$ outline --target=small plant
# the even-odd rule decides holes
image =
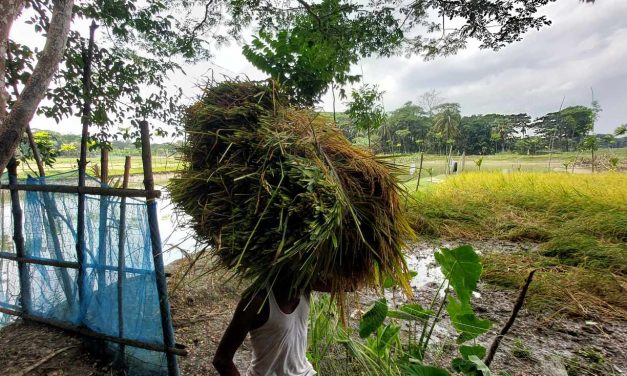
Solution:
[[[433,167],[428,167],[430,168],[426,168],[425,171],[427,172],[430,177],[430,182],[433,182],[433,177],[434,171]]]
[[[513,356],[520,359],[532,359],[532,355],[530,347],[524,344],[524,343],[521,338],[516,338],[513,343],[511,351]]]
[[[618,157],[614,156],[608,159],[609,167],[611,171],[615,171],[619,168],[618,167],[620,160]]]
[[[478,168],[478,169],[480,172],[483,161],[483,157],[481,157],[475,160],[474,161],[474,162]]]

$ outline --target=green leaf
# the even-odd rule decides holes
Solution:
[[[450,373],[445,370],[440,368],[422,365],[416,364],[405,364],[401,366],[402,371],[404,376],[450,376]]]
[[[388,317],[406,320],[414,321],[421,320],[425,320],[435,313],[431,310],[427,310],[418,304],[405,304],[401,306],[398,310],[390,310],[388,313]]]
[[[469,361],[473,362],[477,367],[477,369],[483,373],[483,376],[491,376],[491,372],[488,367],[483,361],[476,356],[474,355],[470,355],[469,357]]]
[[[470,304],[461,302],[457,299],[453,297],[449,297],[449,301],[447,307],[451,322],[459,334],[458,343],[462,343],[475,338],[487,332],[490,328],[492,324],[490,320],[482,320],[476,317],[474,312]]]
[[[466,375],[478,376],[478,372],[476,364],[468,360],[460,358],[455,358],[452,362],[452,369],[457,372]]]
[[[476,288],[477,283],[481,275],[482,267],[479,257],[471,246],[465,245],[451,250],[443,247],[440,252],[435,252],[435,259],[440,266],[444,275],[446,276],[457,295],[460,300],[465,303],[469,303],[471,294]]]
[[[378,345],[378,350],[381,351],[385,350],[397,337],[398,339],[398,333],[401,331],[399,326],[389,324],[385,326],[379,338]]]
[[[385,298],[381,298],[375,302],[371,308],[365,313],[360,322],[359,327],[359,334],[361,338],[366,338],[381,326],[386,317],[388,312],[388,308],[387,303]]]
[[[474,355],[478,357],[479,358],[484,358],[486,354],[486,348],[482,346],[478,345],[474,346],[469,346],[463,345],[459,347],[459,351],[462,356],[464,359],[468,359],[469,356]]]

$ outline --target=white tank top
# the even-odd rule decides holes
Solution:
[[[301,294],[297,308],[290,314],[283,313],[279,307],[272,292],[269,293],[269,316],[267,322],[260,327],[250,332],[253,355],[252,361],[247,371],[247,376],[310,376],[317,375],[312,365],[306,358],[308,321],[309,311],[309,298]]]

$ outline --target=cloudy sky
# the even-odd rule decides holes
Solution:
[[[355,72],[364,74],[365,82],[378,85],[385,92],[384,103],[387,110],[395,109],[408,101],[416,102],[422,93],[435,89],[448,101],[461,103],[463,115],[487,113],[527,113],[534,117],[558,110],[564,97],[564,106],[591,104],[591,89],[603,110],[595,129],[596,133],[610,133],[619,125],[627,122],[627,21],[627,0],[598,0],[594,5],[581,3],[577,0],[559,0],[542,9],[554,23],[550,26],[527,34],[523,41],[511,45],[497,52],[470,47],[455,56],[425,62],[419,57],[398,57],[383,59],[365,59],[355,68]],[[211,73],[215,76],[245,74],[254,79],[264,78],[263,74],[250,65],[241,54],[240,46],[234,44],[217,51],[214,61],[187,68],[187,75],[174,77],[173,82],[182,87],[186,95],[191,98],[197,93],[195,86]],[[64,130],[79,134],[78,123],[67,122]],[[32,125],[36,128],[50,128],[49,122],[38,118]],[[326,95],[321,106],[326,110],[331,110],[331,96]],[[343,110],[343,103],[338,103],[338,110]]]

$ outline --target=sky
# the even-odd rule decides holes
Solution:
[[[627,122],[627,21],[627,0],[600,0],[593,4],[581,3],[577,0],[559,0],[541,9],[552,20],[553,24],[538,31],[528,32],[522,40],[497,51],[479,49],[473,45],[453,56],[439,58],[426,62],[419,56],[363,59],[354,69],[355,73],[364,73],[364,82],[377,85],[385,92],[383,99],[386,110],[393,110],[408,101],[418,102],[421,95],[426,91],[435,90],[448,102],[460,102],[463,115],[490,113],[527,113],[535,118],[549,112],[558,111],[563,99],[564,107],[574,105],[590,105],[593,95],[603,109],[595,126],[595,133],[610,133],[618,126]],[[243,74],[253,79],[262,79],[266,76],[256,69],[241,55],[241,45],[234,43],[217,51],[212,61],[186,67],[186,74],[172,77],[172,85],[182,86],[185,96],[191,100],[198,94],[197,86],[212,74],[216,77]],[[37,118],[32,122],[33,128],[60,130],[67,133],[81,133],[77,119],[64,122],[61,128],[46,119]],[[332,110],[331,94],[326,94],[319,106],[326,111]],[[345,109],[341,101],[335,105],[339,112]]]

